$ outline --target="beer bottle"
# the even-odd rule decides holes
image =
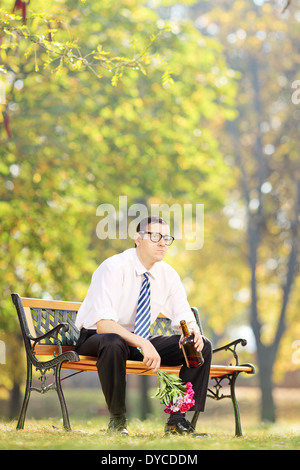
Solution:
[[[190,333],[184,319],[180,323],[183,333],[183,337],[180,341],[181,347],[186,361],[187,367],[192,368],[200,367],[204,364],[204,360],[201,352],[197,351],[194,345],[194,336]]]

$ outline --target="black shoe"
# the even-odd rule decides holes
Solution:
[[[166,423],[165,428],[165,433],[168,434],[172,434],[183,435],[192,434],[194,438],[195,437],[208,437],[210,436],[206,433],[197,433],[191,423],[183,417],[175,421],[170,420]]]
[[[114,417],[110,418],[110,421],[108,427],[108,432],[110,433],[114,433],[118,434],[122,436],[128,436],[129,434],[126,427],[127,423],[127,421],[125,415],[121,415]]]

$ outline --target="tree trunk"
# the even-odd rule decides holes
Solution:
[[[151,403],[149,399],[148,393],[149,389],[149,377],[147,376],[142,376],[140,377],[141,381],[141,403],[140,414],[140,418],[142,421],[147,419],[148,415],[151,414],[152,410]]]
[[[272,357],[272,354],[269,350],[270,348],[260,345],[260,354],[258,354],[259,370],[259,376],[261,392],[261,420],[265,422],[270,422],[274,423],[276,420],[276,408],[273,396],[273,388],[274,390],[272,375],[273,377],[273,371],[274,361]]]
[[[20,383],[16,380],[13,385],[13,387],[10,393],[9,415],[9,420],[13,420],[17,418],[19,414],[21,405],[21,398]]]

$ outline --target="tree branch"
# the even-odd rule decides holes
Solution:
[[[115,56],[111,57],[109,52],[102,50],[101,45],[95,50],[83,56],[79,46],[69,41],[65,43],[54,40],[52,34],[49,36],[49,32],[45,35],[32,34],[27,25],[16,26],[10,23],[19,18],[12,15],[2,15],[0,26],[0,31],[9,36],[14,38],[16,41],[11,47],[18,47],[17,41],[20,37],[36,45],[48,54],[48,60],[44,61],[44,65],[46,66],[59,59],[60,63],[56,70],[60,69],[64,63],[72,70],[78,70],[83,66],[88,68],[99,78],[103,77],[97,73],[96,68],[101,67],[113,74],[112,83],[115,86],[121,77],[124,69],[130,69],[139,70],[145,74],[145,66],[150,63],[149,56],[149,51],[156,40],[163,32],[161,30],[152,35],[145,47],[136,56],[134,53],[132,58]],[[29,46],[27,54],[31,53],[31,47]]]

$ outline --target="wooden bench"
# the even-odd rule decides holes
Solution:
[[[37,391],[44,394],[50,390],[57,390],[62,412],[64,430],[71,430],[67,408],[61,385],[61,370],[65,369],[78,372],[87,371],[97,371],[96,357],[80,356],[75,351],[75,346],[79,333],[75,325],[76,315],[81,303],[75,302],[58,301],[29,298],[22,298],[19,294],[13,293],[12,299],[17,311],[25,347],[27,360],[27,375],[25,395],[17,426],[17,429],[23,429],[31,391]],[[214,387],[208,389],[207,396],[216,400],[220,400],[224,398],[231,398],[233,406],[235,419],[235,436],[242,436],[242,430],[238,405],[235,392],[235,385],[238,375],[243,372],[247,374],[255,374],[255,367],[251,364],[239,365],[236,349],[239,344],[244,346],[248,343],[243,339],[239,339],[213,351],[215,353],[228,350],[232,352],[235,361],[235,365],[211,365],[210,376],[214,383]],[[170,320],[161,315],[152,326],[152,334],[174,334]],[[155,375],[151,370],[146,368],[143,362],[133,361],[127,361],[127,374]],[[41,388],[32,387],[32,366],[40,373]],[[166,367],[162,366],[161,370],[178,374],[181,367]],[[47,375],[52,369],[55,381],[50,385],[46,385]],[[224,379],[230,388],[230,394],[224,395],[221,391]],[[193,307],[192,310],[203,335],[201,323],[197,309]],[[199,414],[196,410],[192,420],[192,424],[195,428]]]

